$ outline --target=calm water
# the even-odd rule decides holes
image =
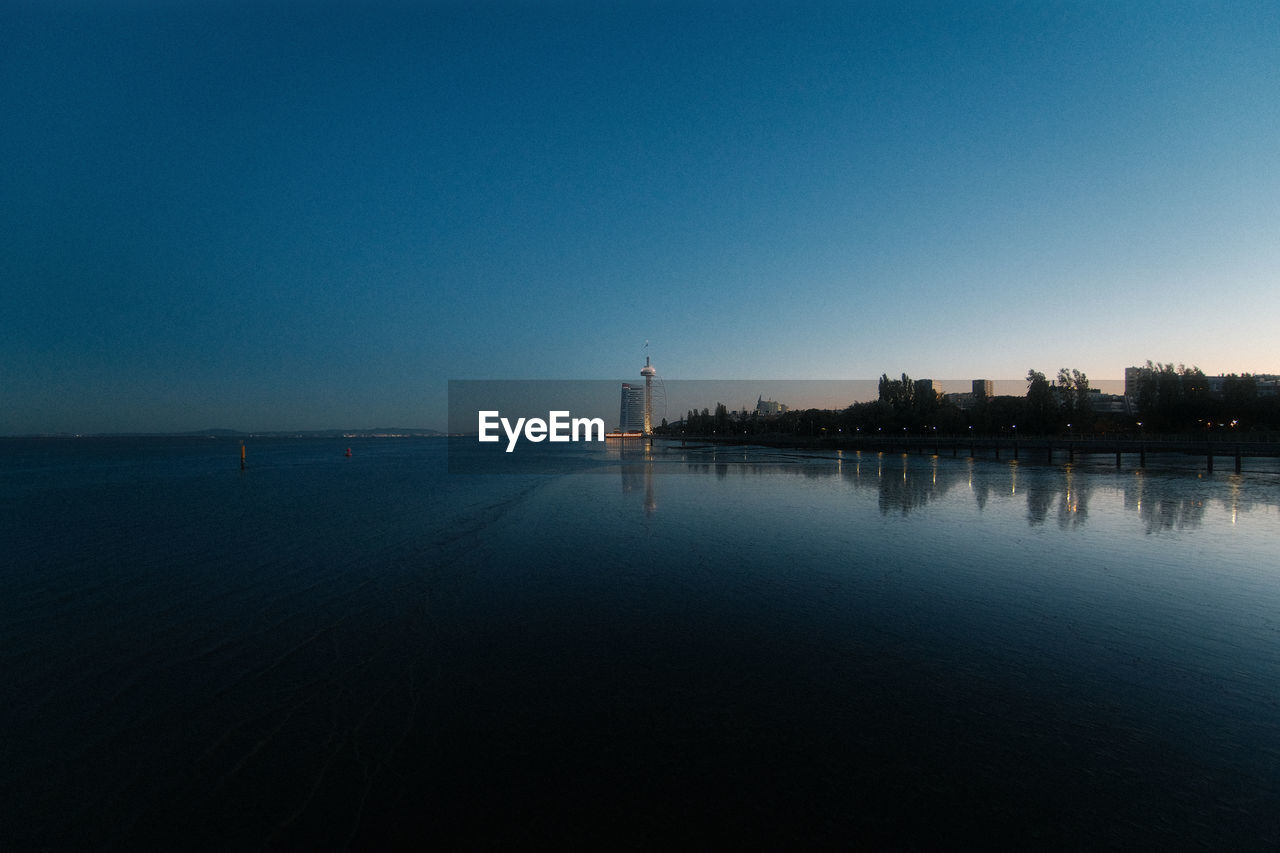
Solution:
[[[1246,463],[1244,474],[1203,472],[1203,460],[1150,459],[1146,470],[943,458],[670,447],[641,452],[567,450],[542,472],[503,476],[447,474],[445,440],[250,440],[243,474],[237,442],[220,439],[1,440],[0,689],[0,844],[7,848],[350,848],[451,839],[479,847],[566,838],[624,847],[731,842],[874,842],[896,847],[952,847],[967,839],[1047,846],[1276,848],[1280,839],[1280,474],[1273,462]]]

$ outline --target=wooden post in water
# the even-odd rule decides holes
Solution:
[[[1121,469],[1121,447],[1119,443],[1117,443],[1115,453],[1115,462],[1117,470]]]
[[[1211,448],[1207,452],[1207,469],[1209,473],[1212,473],[1214,469],[1214,461],[1213,452]]]
[[[246,464],[245,455],[246,451],[245,446],[243,440],[240,447],[241,451],[240,458],[240,470],[245,470]]]

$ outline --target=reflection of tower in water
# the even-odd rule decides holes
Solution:
[[[657,506],[654,488],[652,449],[646,444],[633,450],[619,449],[621,460],[620,470],[622,491],[625,495],[643,488],[644,492],[644,510],[647,515],[656,511]]]

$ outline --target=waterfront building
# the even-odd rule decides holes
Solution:
[[[1272,374],[1251,374],[1252,385],[1258,397],[1273,397],[1280,393],[1280,376]],[[1213,377],[1206,377],[1209,395],[1220,400],[1225,396],[1228,386],[1228,381],[1233,378],[1239,379],[1244,377],[1234,377],[1223,375]]]
[[[760,396],[755,410],[758,415],[767,416],[782,414],[788,411],[788,406],[773,400],[765,400]]]
[[[622,382],[619,427],[621,432],[643,432],[645,427],[645,390],[643,386]]]
[[[1149,367],[1126,367],[1125,372],[1125,384],[1124,395],[1136,404],[1140,391],[1141,382],[1153,372]],[[1272,374],[1250,374],[1257,396],[1262,397],[1271,397],[1280,395],[1280,375]],[[1223,399],[1229,376],[1221,374],[1213,377],[1204,377],[1204,389],[1212,399]]]
[[[1105,394],[1099,389],[1090,388],[1088,395],[1089,406],[1091,411],[1096,414],[1116,414],[1131,415],[1136,413],[1136,404],[1124,395]]]

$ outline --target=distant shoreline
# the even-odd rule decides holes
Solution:
[[[430,429],[388,428],[365,429],[239,431],[224,429],[218,429],[176,432],[113,432],[91,433],[34,433],[0,436],[5,439],[49,439],[160,438],[231,439],[235,440],[255,438],[446,438],[452,434]]]

